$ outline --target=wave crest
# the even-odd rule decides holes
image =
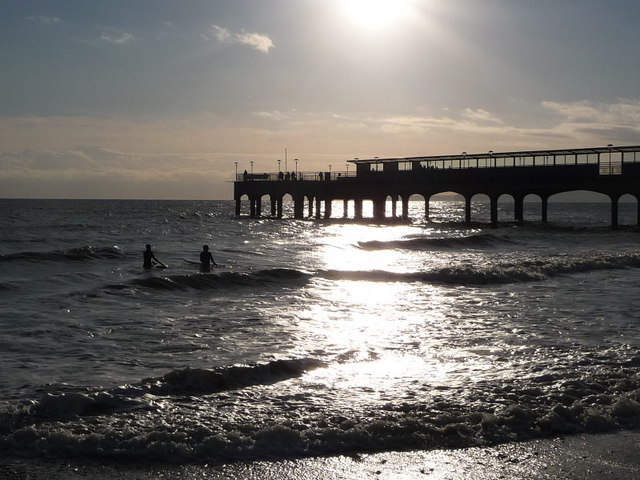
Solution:
[[[99,247],[87,246],[65,250],[58,250],[43,252],[23,252],[5,255],[0,255],[0,261],[17,261],[40,262],[54,262],[83,261],[97,259],[115,259],[124,257],[124,252],[117,246]]]
[[[418,272],[393,272],[381,270],[355,271],[329,270],[318,272],[319,277],[334,280],[343,280],[385,282],[421,282],[439,284],[470,285],[503,284],[538,281],[542,281],[556,276],[601,270],[612,269],[636,268],[640,266],[640,254],[636,253],[622,254],[596,255],[584,257],[558,256],[541,259],[499,263],[494,265],[455,265],[430,271]]]
[[[167,290],[183,290],[192,289],[201,290],[227,288],[242,286],[256,286],[275,283],[284,284],[290,283],[296,285],[307,282],[311,275],[295,269],[269,269],[250,273],[238,272],[223,272],[219,274],[198,274],[159,276],[151,276],[135,279],[130,282],[134,285],[152,289]],[[121,286],[111,286],[110,288],[117,289],[122,288]]]
[[[276,360],[263,364],[230,366],[213,369],[185,369],[172,371],[160,378],[145,380],[141,388],[155,395],[196,394],[208,394],[249,387],[255,385],[267,385],[298,377],[308,371],[325,366],[324,362],[310,358],[288,360]]]
[[[388,241],[373,241],[359,242],[358,246],[363,249],[368,250],[400,249],[423,250],[435,250],[454,249],[463,247],[470,248],[491,248],[502,243],[513,243],[509,238],[488,234],[482,234],[456,238],[416,238]]]

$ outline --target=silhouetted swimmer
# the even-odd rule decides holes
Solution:
[[[143,268],[147,269],[151,269],[154,265],[153,261],[157,262],[163,269],[168,267],[155,256],[151,249],[151,245],[147,243],[146,249],[143,253]]]
[[[201,264],[200,269],[203,272],[209,272],[211,269],[211,264],[217,266],[209,249],[208,245],[203,245],[203,250],[200,254],[200,260]]]

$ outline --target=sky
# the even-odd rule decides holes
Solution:
[[[346,161],[355,158],[432,155],[477,152],[640,144],[640,0],[179,0],[0,0],[0,197],[83,198],[232,199],[234,173],[254,166],[254,172],[274,172],[281,168],[304,171],[346,170]]]

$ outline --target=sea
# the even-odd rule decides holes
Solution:
[[[635,204],[621,204],[620,227],[611,229],[609,203],[550,203],[548,223],[540,223],[540,203],[525,204],[525,223],[513,223],[513,205],[500,205],[498,228],[489,226],[489,205],[473,205],[472,225],[464,225],[464,203],[453,199],[431,202],[431,221],[424,220],[424,202],[410,202],[410,222],[388,223],[236,217],[233,201],[171,201],[0,199],[0,461],[36,464],[51,461],[197,465],[416,450],[485,446],[582,433],[613,432],[640,426],[640,241]],[[218,266],[206,273],[199,270],[199,253],[207,243]],[[166,268],[142,269],[142,255],[147,243]],[[285,205],[285,217],[293,217],[292,205]]]

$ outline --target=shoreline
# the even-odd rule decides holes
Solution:
[[[200,465],[195,464],[177,465],[152,463],[142,464],[99,462],[4,460],[0,466],[0,479],[26,480],[63,479],[78,479],[115,480],[122,479],[153,480],[157,479],[214,480],[230,479],[241,480],[326,480],[376,478],[410,479],[421,478],[438,480],[472,478],[476,480],[508,480],[573,479],[593,480],[605,478],[619,480],[629,480],[640,478],[640,429],[603,434],[586,434],[548,439],[539,439],[487,447],[472,447],[460,449],[397,452],[276,460],[244,461],[232,463]]]

